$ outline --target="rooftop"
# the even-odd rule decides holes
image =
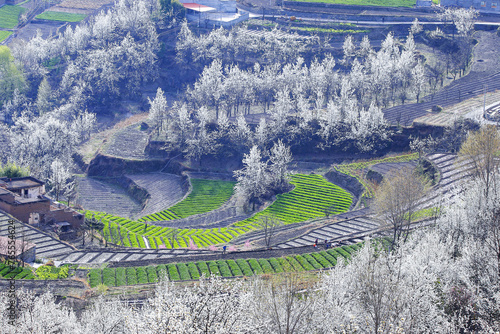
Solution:
[[[10,178],[4,177],[0,178],[0,187],[4,187],[9,190],[15,190],[29,188],[33,188],[43,186],[44,184],[43,182],[33,177],[29,176],[28,177]]]
[[[207,12],[216,11],[216,8],[211,7],[195,3],[183,3],[183,6],[188,9],[198,12],[202,13],[203,12]]]

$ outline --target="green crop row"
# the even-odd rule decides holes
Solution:
[[[197,280],[202,275],[208,276],[212,274],[224,277],[245,276],[300,271],[305,271],[330,268],[336,265],[338,257],[348,260],[363,244],[355,244],[313,253],[298,255],[292,255],[280,258],[223,260],[190,262],[184,263],[172,263],[165,265],[142,267],[93,269],[89,271],[88,276],[90,286],[95,287],[100,284],[104,284],[108,286],[118,286],[151,283],[157,282],[162,276],[174,281],[183,280]]]
[[[208,212],[218,208],[232,196],[235,182],[227,181],[196,179],[191,179],[192,191],[185,199],[166,210],[145,216],[139,219],[138,222],[153,221],[159,221],[185,218],[194,215]]]
[[[4,262],[0,262],[0,277],[7,279],[12,279],[10,278],[19,279],[34,279],[35,277],[33,272],[31,268],[27,267],[23,268],[24,267],[11,267],[10,265],[6,265]]]
[[[293,190],[287,193],[278,195],[276,201],[270,206],[261,212],[243,221],[236,224],[236,226],[245,226],[256,222],[262,216],[272,215],[287,224],[295,223],[305,221],[314,218],[325,216],[325,210],[330,207],[335,206],[335,214],[344,212],[348,210],[352,203],[352,197],[348,192],[332,183],[328,182],[325,178],[320,175],[315,175],[296,174],[291,176],[291,184],[295,186]]]

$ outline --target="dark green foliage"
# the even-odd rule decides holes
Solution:
[[[310,255],[312,254],[304,254],[303,256],[314,268],[315,269],[321,269],[324,267],[314,259],[315,258]]]
[[[156,265],[158,279],[161,280],[167,279],[168,277],[167,269],[165,265],[158,265],[157,267]]]
[[[101,274],[101,269],[91,269],[88,274],[88,278],[90,286],[93,288],[102,283]]]
[[[177,268],[175,264],[167,264],[168,275],[170,280],[179,280],[180,278]]]
[[[336,258],[332,256],[327,252],[325,251],[323,251],[318,254],[320,254],[332,265],[330,266],[335,266],[336,264]]]
[[[146,269],[148,280],[149,283],[154,283],[158,282],[158,278],[157,271],[155,266],[147,266]]]
[[[179,263],[178,262],[177,267],[179,274],[181,280],[187,280],[191,279],[188,268],[185,263]]]
[[[148,282],[148,278],[147,273],[144,267],[139,267],[135,269],[137,270],[136,271],[138,284],[147,284]]]
[[[243,275],[248,276],[253,276],[253,272],[250,266],[246,260],[242,259],[237,259],[235,262],[237,263],[243,274]]]
[[[243,274],[240,268],[237,263],[233,260],[227,260],[227,263],[229,267],[231,270],[233,276],[243,276]]]
[[[26,279],[27,276],[31,274],[32,274],[32,270],[28,268],[24,268],[21,272],[14,277],[14,279]]]
[[[205,277],[209,277],[210,275],[210,271],[206,262],[204,261],[197,261],[196,264],[201,274],[205,274]]]
[[[218,260],[216,261],[220,272],[223,277],[229,277],[233,276],[229,267],[226,261],[224,260]]]
[[[306,271],[313,270],[315,269],[304,257],[300,255],[296,255],[295,258]]]
[[[321,268],[326,268],[331,267],[331,266],[330,262],[326,259],[325,259],[321,253],[312,253],[311,255],[314,259],[315,260],[323,267]]]
[[[17,275],[22,272],[23,268],[22,267],[18,267],[16,268],[8,273],[9,274],[7,274],[3,277],[7,279],[13,278]]]
[[[262,268],[256,259],[249,259],[248,262],[253,271],[254,274],[263,274],[264,272]]]
[[[127,285],[126,274],[126,269],[122,267],[118,267],[120,268],[116,268],[116,286],[122,286]]]
[[[10,178],[21,177],[29,176],[30,172],[28,168],[23,168],[25,167],[18,166],[14,163],[7,163],[6,165],[2,166],[0,164],[0,177],[6,177]]]
[[[267,259],[258,259],[258,263],[259,263],[264,273],[274,273],[274,270],[270,264]]]
[[[103,284],[107,286],[112,287],[116,286],[115,269],[113,268],[104,268],[102,271],[102,276]]]
[[[300,264],[294,256],[287,256],[286,259],[291,266],[292,271],[299,271],[310,270],[303,267],[301,263]]]
[[[188,266],[189,273],[192,279],[197,280],[198,278],[199,280],[200,274],[197,267],[195,263],[189,262],[191,263],[187,263],[187,268]]]
[[[137,276],[135,268],[128,268],[126,269],[127,283],[129,285],[133,285],[137,284]]]
[[[215,261],[207,261],[207,263],[211,273],[212,274],[219,276],[221,276],[221,274],[217,264]]]
[[[273,268],[274,272],[279,273],[285,272],[284,271],[278,260],[279,259],[273,258],[268,259],[268,260],[270,264]]]

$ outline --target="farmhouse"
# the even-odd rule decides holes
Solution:
[[[239,12],[236,6],[236,2],[233,0],[200,0],[195,3],[181,0],[181,2],[186,9],[186,18],[190,21],[197,22],[206,26],[222,26],[227,27],[232,26],[249,18],[249,12]]]
[[[15,246],[14,251],[16,259],[26,262],[34,262],[36,254],[36,248],[35,244],[31,243],[21,240],[15,239]],[[0,256],[7,258],[10,255],[12,255],[12,249],[11,247],[9,253],[9,246],[12,247],[12,239],[8,238],[9,237],[0,236]]]
[[[73,229],[78,229],[81,225],[83,221],[83,215],[62,204],[53,201],[49,198],[45,196],[45,187],[43,182],[33,177],[7,178],[0,178],[0,209],[5,211],[21,221],[30,224],[67,222],[71,225]]]
[[[500,12],[499,5],[499,0],[441,0],[441,6],[446,7],[461,7],[468,8],[472,7],[479,11],[484,12]]]

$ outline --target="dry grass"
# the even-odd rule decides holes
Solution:
[[[89,163],[97,153],[102,152],[106,144],[111,140],[113,135],[120,130],[134,124],[137,124],[146,120],[148,116],[148,113],[142,113],[140,114],[134,115],[114,125],[113,128],[102,131],[92,135],[90,139],[81,145],[79,149],[79,153],[83,156],[84,163]]]

